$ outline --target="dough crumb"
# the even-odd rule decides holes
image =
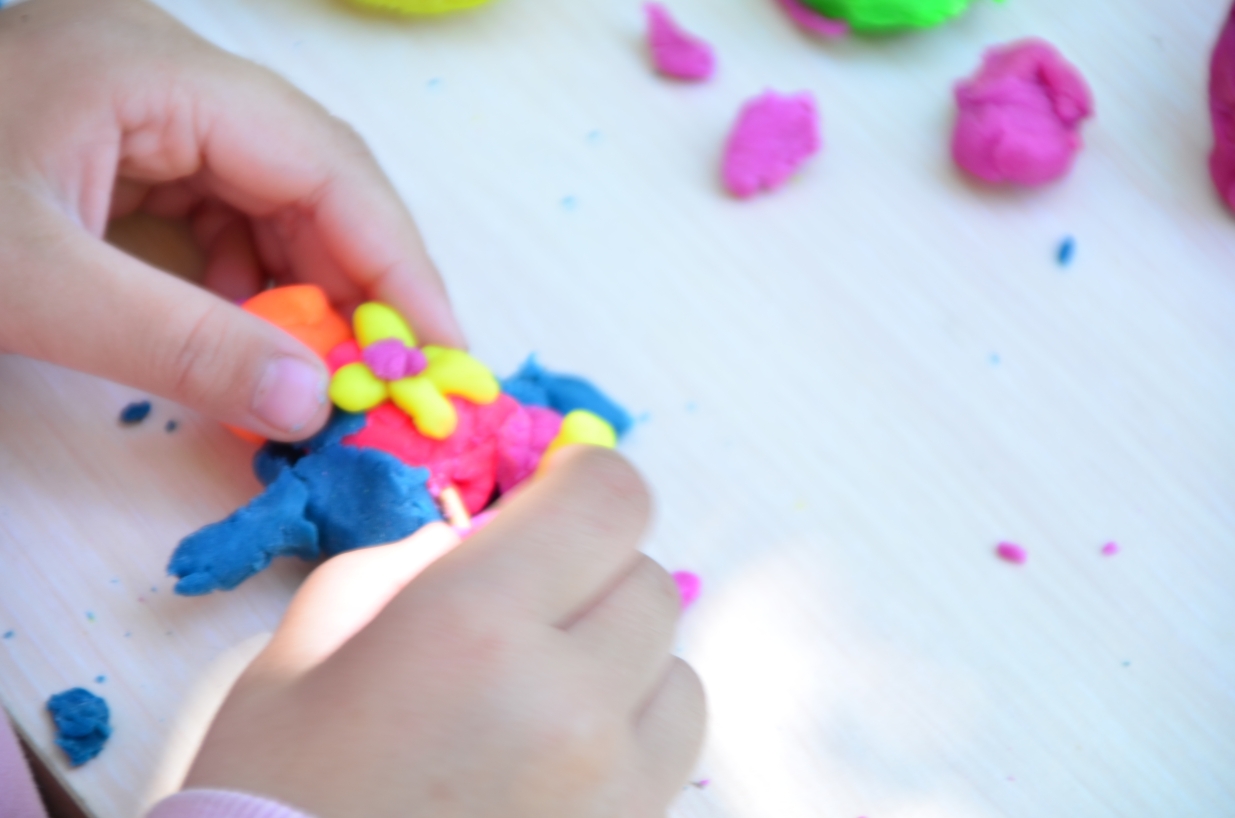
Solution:
[[[815,99],[808,91],[786,96],[769,90],[744,105],[730,134],[724,152],[722,174],[726,188],[738,198],[748,198],[762,191],[771,191],[781,186],[811,157],[822,149],[822,141]]]

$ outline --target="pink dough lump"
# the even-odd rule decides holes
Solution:
[[[1029,39],[987,50],[977,75],[958,84],[955,90],[958,112],[951,149],[957,165],[972,175],[987,182],[1034,186],[1057,180],[1067,174],[1082,143],[1079,126],[1094,113],[1091,93],[1081,74],[1046,41]]]
[[[663,75],[687,81],[705,81],[713,75],[715,68],[715,58],[711,45],[681,29],[673,19],[665,6],[658,3],[649,3],[644,6],[647,19],[647,38],[656,70]]]
[[[1019,545],[1008,542],[1001,542],[996,549],[996,554],[1003,560],[1017,564],[1023,564],[1027,561],[1028,557],[1026,549]]]
[[[849,24],[845,21],[825,17],[799,0],[776,0],[791,21],[805,31],[818,36],[829,38],[845,37],[850,31]]]
[[[770,191],[782,185],[811,157],[822,148],[818,114],[813,96],[808,92],[782,96],[773,91],[768,91],[744,105],[728,138],[723,157],[722,175],[726,188],[738,198],[748,198],[763,190]]]
[[[681,599],[681,606],[683,610],[691,606],[697,599],[701,591],[702,584],[699,576],[689,571],[677,571],[672,576],[677,585]]]
[[[1213,53],[1210,68],[1209,103],[1214,140],[1214,146],[1209,161],[1210,174],[1218,193],[1230,207],[1235,208],[1235,7],[1227,19]]]

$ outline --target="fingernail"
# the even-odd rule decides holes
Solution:
[[[253,413],[269,425],[287,432],[296,432],[312,420],[326,400],[326,380],[323,370],[297,358],[291,357],[279,357],[269,363],[256,391],[253,402]]]

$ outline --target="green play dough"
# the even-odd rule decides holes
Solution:
[[[929,28],[940,24],[962,13],[972,0],[803,0],[804,4],[828,18],[847,21],[855,32],[885,32],[917,28]]]

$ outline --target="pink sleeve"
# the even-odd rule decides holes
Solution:
[[[180,792],[161,801],[147,814],[146,818],[313,818],[307,814],[270,800],[245,794],[215,790],[190,789]]]
[[[31,774],[27,766],[19,744],[3,712],[0,710],[0,816],[7,818],[48,818],[35,788]]]

